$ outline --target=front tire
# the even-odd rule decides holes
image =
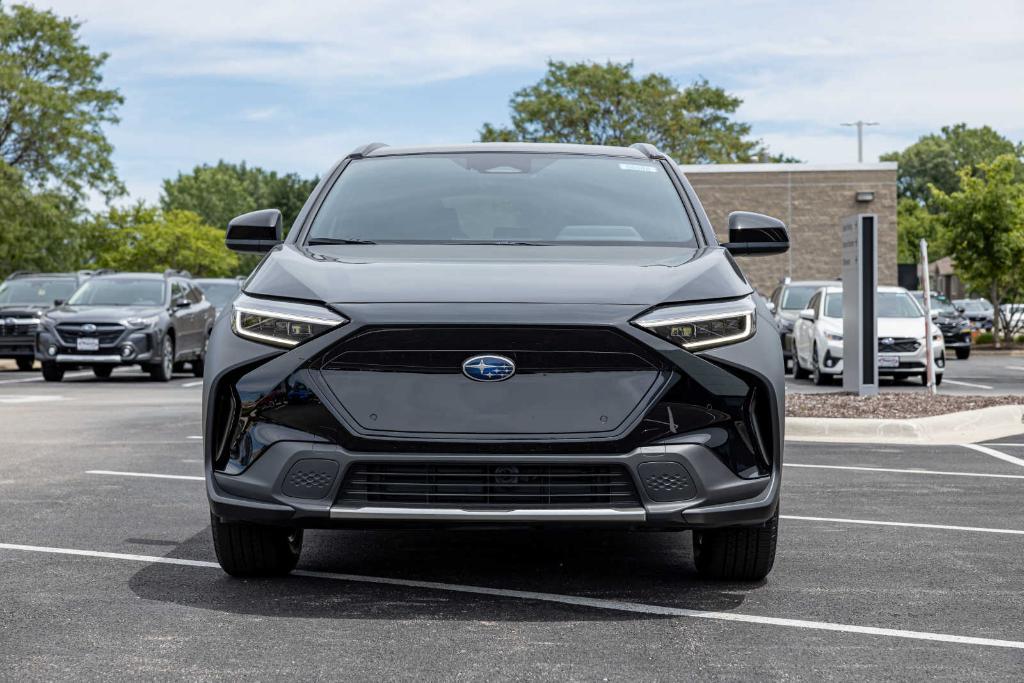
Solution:
[[[832,376],[824,373],[820,370],[820,360],[819,360],[816,346],[815,345],[812,355],[813,368],[812,371],[812,380],[814,385],[819,386],[827,386],[832,384]]]
[[[809,375],[808,371],[803,368],[800,362],[799,356],[794,349],[793,360],[793,370],[792,375],[795,380],[801,380],[806,379]]]
[[[45,381],[50,382],[60,382],[63,378],[65,372],[64,368],[55,363],[47,362],[42,363],[42,374]]]
[[[223,570],[229,575],[239,577],[266,577],[286,575],[294,569],[300,557],[303,537],[303,530],[239,522],[226,522],[211,513],[211,528],[217,559]]]
[[[968,346],[968,348],[959,348],[955,349],[956,358],[959,360],[966,360],[970,357],[971,350]]]
[[[34,366],[34,360],[35,359],[31,358],[20,357],[16,359],[16,363],[18,370],[23,371],[31,371]]]
[[[719,580],[754,581],[764,579],[773,567],[777,543],[779,517],[777,512],[764,526],[698,530],[693,531],[694,561],[699,574],[704,578]]]
[[[174,339],[169,335],[164,336],[161,360],[158,364],[149,367],[148,370],[150,375],[153,380],[164,382],[170,381],[173,376],[174,366]]]

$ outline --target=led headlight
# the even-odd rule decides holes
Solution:
[[[634,324],[662,338],[687,350],[697,351],[739,342],[752,337],[755,331],[755,308],[750,298],[738,301],[688,306],[671,306],[655,310],[633,321]]]
[[[825,332],[824,334],[825,338],[829,341],[836,342],[843,342],[843,336],[844,335],[830,332]]]
[[[232,318],[232,328],[235,334],[243,338],[258,342],[289,348],[313,338],[347,321],[324,307],[313,305],[255,299],[241,294],[233,303]]]
[[[123,323],[127,326],[134,329],[144,329],[155,325],[159,320],[159,316],[151,316],[147,317],[134,317],[124,320]]]

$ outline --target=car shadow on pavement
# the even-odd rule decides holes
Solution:
[[[548,593],[702,610],[729,611],[741,607],[748,592],[759,590],[765,583],[708,582],[698,577],[692,565],[689,533],[631,533],[620,531],[422,531],[307,531],[304,552],[298,568],[304,570]],[[478,621],[552,621],[664,619],[668,617],[494,596],[298,576],[276,579],[235,579],[214,568],[200,568],[154,563],[136,573],[128,585],[140,598],[238,614],[323,619],[442,619]],[[170,551],[168,557],[213,560],[208,528]]]

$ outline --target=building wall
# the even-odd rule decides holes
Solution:
[[[728,164],[681,167],[695,189],[721,241],[727,241],[728,213],[737,210],[754,211],[774,216],[786,222],[790,232],[791,248],[787,254],[767,257],[742,257],[738,259],[742,268],[756,288],[767,296],[786,275],[795,280],[839,278],[841,269],[841,224],[845,218],[857,213],[873,213],[878,215],[878,280],[880,285],[897,285],[896,197],[896,164],[892,162],[866,164],[824,165],[802,164]],[[869,203],[856,202],[856,192],[874,191],[874,200]]]

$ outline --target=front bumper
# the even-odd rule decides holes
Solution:
[[[765,311],[760,310],[756,335],[747,341],[694,356],[628,323],[645,309],[623,306],[534,307],[525,305],[488,306],[480,305],[425,306],[388,304],[339,307],[350,323],[291,350],[283,351],[240,339],[231,332],[229,317],[218,318],[207,353],[203,428],[208,497],[214,513],[225,519],[302,527],[455,526],[591,525],[675,529],[764,524],[778,507],[782,461],[783,367],[778,335]],[[723,460],[722,447],[729,447],[721,426],[680,427],[673,436],[618,449],[648,418],[654,404],[673,388],[675,380],[664,383],[662,396],[651,396],[623,426],[618,438],[522,440],[455,434],[447,445],[415,443],[407,437],[373,435],[334,401],[313,367],[346,338],[376,326],[453,324],[464,319],[493,326],[562,324],[613,327],[642,344],[679,373],[722,395],[750,391],[747,381],[762,388],[760,432],[755,435],[769,452],[769,464],[759,472],[730,468]],[[601,507],[545,506],[414,506],[381,502],[345,503],[340,500],[347,474],[360,465],[377,463],[441,466],[532,465],[588,467],[614,465],[626,471],[638,495],[634,505]],[[244,433],[259,454],[226,468],[221,464],[224,445],[231,441],[230,424],[224,425],[225,398],[233,392],[240,403],[303,401],[314,395],[323,401],[319,420],[285,424],[262,421]],[[667,496],[650,477],[651,467],[669,470],[677,490]],[[413,391],[404,397],[408,404],[423,396]],[[452,411],[463,407],[462,402],[452,401]],[[503,382],[488,389],[500,392]],[[389,417],[382,411],[378,425]]]
[[[884,367],[879,364],[878,371],[879,376],[891,377],[921,375],[926,371],[926,349],[922,344],[916,351],[903,353],[879,352],[879,355],[896,356],[899,361],[898,367]],[[826,352],[819,361],[821,366],[820,371],[825,374],[840,375],[843,371],[843,343],[829,342],[826,348]],[[944,352],[945,343],[941,342],[933,342],[934,371],[938,374],[943,374],[945,365]]]
[[[34,346],[34,353],[36,360],[67,365],[132,365],[156,363],[160,362],[161,336],[159,330],[128,330],[114,342],[101,344],[97,351],[80,352],[75,345],[69,343],[52,330],[41,329],[36,338]],[[131,353],[124,353],[124,348],[129,348]]]

